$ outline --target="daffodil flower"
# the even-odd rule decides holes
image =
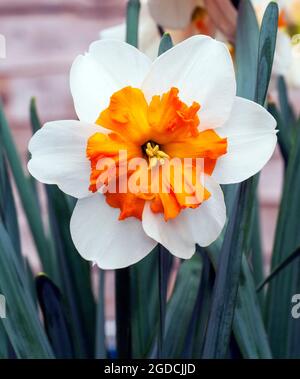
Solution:
[[[177,43],[195,34],[201,33],[213,36],[215,32],[215,28],[208,17],[203,0],[141,0],[140,16],[138,36],[139,44],[139,49],[152,59],[156,58],[161,37],[161,31],[159,27],[166,31],[171,33],[173,42]],[[109,39],[125,41],[126,31],[126,24],[123,23],[118,25],[107,28],[101,31],[99,35],[101,39]]]
[[[282,76],[286,78],[288,84],[292,87],[299,87],[300,85],[299,61],[300,27],[300,0],[276,0],[279,7],[279,13],[278,28],[275,52],[270,85],[270,89],[271,91],[276,89],[278,76]],[[272,0],[251,0],[259,23],[261,23],[265,9]]]
[[[159,243],[177,257],[188,259],[195,253],[195,245],[208,246],[220,236],[226,219],[226,209],[220,184],[236,183],[245,180],[259,171],[271,157],[277,141],[275,120],[264,108],[251,101],[236,96],[236,85],[233,65],[227,46],[206,36],[194,36],[164,53],[153,62],[137,49],[123,42],[102,40],[92,43],[87,53],[76,58],[72,66],[70,76],[70,87],[79,121],[55,121],[47,123],[32,137],[29,146],[32,157],[28,164],[29,172],[42,183],[56,184],[64,192],[78,199],[71,220],[71,236],[78,251],[85,259],[95,262],[100,268],[111,269],[125,267],[141,260]],[[119,150],[126,151],[128,158],[145,158],[149,172],[153,169],[159,173],[169,158],[186,159],[202,159],[204,163],[203,181],[196,178],[196,182],[202,189],[203,196],[191,205],[186,199],[185,193],[163,193],[160,188],[149,193],[135,193],[118,190],[114,193],[103,193],[97,185],[100,174],[97,164],[98,160],[104,158],[112,159],[118,165]],[[166,184],[172,189],[176,181],[172,176]],[[129,179],[136,172],[129,172]],[[194,164],[190,168],[194,176]],[[116,171],[117,180],[122,179]]]

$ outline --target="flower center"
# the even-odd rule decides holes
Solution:
[[[160,151],[159,145],[154,142],[150,141],[151,142],[146,143],[144,149],[145,152],[149,160],[149,164],[151,168],[155,167],[158,163],[159,164],[163,165],[165,163],[165,159],[169,159],[170,158],[168,154],[167,154],[161,150]]]
[[[219,157],[227,152],[227,138],[221,138],[213,129],[199,130],[200,121],[199,114],[200,104],[194,102],[188,105],[179,98],[179,90],[173,87],[168,91],[160,95],[154,95],[148,103],[141,89],[129,87],[125,87],[112,95],[108,107],[100,113],[96,123],[106,129],[108,133],[104,133],[100,130],[90,137],[87,143],[87,156],[91,164],[90,191],[95,192],[101,189],[104,193],[109,206],[120,209],[120,220],[130,217],[142,218],[145,202],[150,202],[151,211],[155,213],[163,213],[166,221],[176,217],[184,208],[195,208],[210,197],[210,193],[204,188],[203,175],[211,175]]]

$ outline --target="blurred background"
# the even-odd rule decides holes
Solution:
[[[76,119],[69,88],[69,70],[72,62],[77,55],[86,51],[90,43],[98,38],[100,31],[108,27],[121,23],[125,16],[125,0],[0,0],[0,33],[6,37],[6,59],[0,59],[0,93],[3,100],[6,113],[25,166],[27,158],[27,146],[31,133],[29,121],[29,103],[32,96],[36,98],[37,106],[42,122],[61,119]],[[260,196],[264,254],[266,271],[268,269],[268,258],[271,251],[278,206],[281,189],[283,165],[277,150],[272,159],[263,171],[260,184]],[[35,271],[39,271],[39,264],[35,254],[35,249],[25,219],[20,209],[20,227],[22,235],[23,252],[29,257]],[[113,317],[113,291],[107,292],[107,305],[108,318]],[[299,113],[299,93],[293,92],[291,98]],[[113,275],[107,275],[108,284],[106,288],[112,288]]]

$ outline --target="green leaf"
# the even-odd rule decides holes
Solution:
[[[249,265],[245,256],[242,259],[241,276],[238,291],[236,306],[234,312],[233,329],[236,340],[245,359],[267,359],[271,358],[271,353],[258,301],[253,278]],[[217,245],[221,242],[219,242],[213,246],[210,246],[207,251],[214,267],[216,267],[220,252]]]
[[[32,132],[33,134],[37,132],[40,128],[41,127],[41,123],[39,117],[37,113],[36,103],[36,99],[33,97],[32,96],[30,103],[30,117]]]
[[[262,288],[273,279],[285,268],[297,258],[299,257],[300,253],[300,248],[298,248],[292,253],[273,269],[271,273],[257,286],[257,292],[261,291]]]
[[[129,0],[127,4],[127,9],[126,30],[126,41],[133,46],[138,47],[138,35],[139,17],[140,9],[141,5],[139,0]]]
[[[158,334],[157,358],[162,359],[166,357],[165,353],[166,347],[164,341],[166,310],[167,296],[168,282],[169,276],[173,261],[172,256],[162,245],[159,245],[158,258],[158,269],[159,291],[159,311]]]
[[[46,238],[40,212],[31,185],[25,176],[19,156],[11,134],[11,132],[3,112],[2,104],[0,102],[0,136],[14,179],[31,231],[35,243],[44,268],[47,272],[51,274],[53,269],[53,265],[51,252],[49,242]]]
[[[164,346],[165,350],[165,357],[170,358],[181,358],[185,348],[188,331],[192,318],[197,296],[201,278],[202,266],[202,260],[199,254],[195,254],[192,258],[183,262],[180,267],[177,277],[174,290],[170,299],[167,305]]]
[[[36,279],[36,286],[39,303],[40,304],[43,315],[46,331],[55,354],[56,358],[61,359],[70,359],[74,357],[74,353],[72,341],[69,329],[68,323],[61,294],[57,286],[44,274],[40,274]]]
[[[150,356],[151,349],[153,348],[157,330],[159,309],[159,297],[158,274],[158,267],[157,260],[159,246],[157,246],[152,252],[141,261],[131,267],[131,318],[132,340],[132,354],[133,358],[146,358]]]
[[[7,359],[9,355],[8,348],[8,341],[6,333],[4,328],[1,322],[0,323],[0,359]]]
[[[203,352],[206,330],[210,312],[214,280],[215,278],[214,270],[206,252],[203,248],[197,248],[197,249],[201,255],[203,262],[201,277],[196,300],[192,314],[192,318],[185,343],[185,347],[181,358],[191,358],[200,359]]]
[[[260,32],[259,45],[258,64],[257,71],[257,82],[255,96],[255,101],[259,104],[263,105],[265,101],[271,75],[275,48],[277,35],[278,25],[278,5],[274,2],[270,2],[267,7],[264,14],[263,18]]]
[[[279,131],[278,136],[278,141],[281,154],[284,160],[285,166],[286,166],[288,161],[291,145],[291,141],[290,141],[288,133],[286,131],[286,125],[284,125],[281,114],[274,103],[269,103],[268,106],[268,110],[272,115],[275,119],[277,123],[277,127]]]
[[[255,285],[257,285],[263,280],[264,274],[264,263],[262,246],[261,235],[261,226],[259,210],[259,202],[256,196],[254,207],[255,207],[254,212],[254,219],[252,231],[251,242],[251,262],[253,273],[253,277]],[[264,294],[262,291],[258,296],[262,310],[264,305]]]
[[[94,357],[94,342],[96,315],[96,308],[91,286],[90,265],[78,253],[73,243],[70,233],[70,222],[72,211],[70,207],[66,196],[55,185],[46,185],[46,191],[48,202],[50,225],[55,247],[57,266],[56,270],[60,279],[61,290],[65,297],[70,309],[70,321],[72,337],[74,340],[75,353],[77,357]]]
[[[39,320],[38,314],[27,286],[27,282],[18,262],[12,244],[6,231],[2,223],[0,221],[0,292],[6,297],[7,311],[7,317],[1,320],[7,335],[18,358],[53,358],[54,356],[46,335]]]
[[[96,338],[95,357],[97,359],[105,359],[106,357],[105,331],[105,271],[100,269],[99,270],[98,300],[97,310],[96,327],[96,335],[95,340]]]
[[[268,359],[272,358],[272,355],[267,335],[262,317],[261,310],[255,289],[255,285],[252,273],[249,267],[249,264],[244,256],[242,262],[241,278],[239,288],[233,324],[234,335],[244,358],[249,359]]]
[[[245,0],[240,2],[237,27],[236,48],[237,74],[236,72],[237,80],[237,95],[253,100],[255,95],[256,87],[258,54],[259,34],[259,29],[255,12],[250,0]]]
[[[24,263],[21,253],[20,235],[18,222],[15,202],[8,172],[7,164],[2,150],[2,146],[0,144],[0,216],[13,244],[16,253],[21,265],[25,264]]]
[[[158,56],[159,56],[164,53],[168,50],[173,47],[173,42],[171,37],[169,33],[164,33],[161,39],[159,47]]]
[[[240,276],[240,270],[243,250],[245,251],[247,239],[248,239],[246,225],[249,214],[246,207],[251,204],[251,187],[245,182],[240,185],[238,193],[228,225],[225,233],[224,240],[218,261],[215,284],[214,286],[211,312],[208,324],[203,353],[203,358],[209,359],[226,358],[229,344],[235,305],[237,295]]]
[[[300,292],[300,285],[299,281],[300,273],[300,261],[297,257],[294,262],[276,275],[276,277],[270,282],[267,293],[267,309],[266,316],[268,332],[275,357],[279,358],[292,357],[300,357],[300,347],[290,343],[291,339],[298,337],[300,340],[300,335],[297,326],[297,321],[290,316],[290,311],[291,299],[294,294]],[[299,173],[300,157],[300,120],[296,126],[290,155],[286,171],[282,198],[277,222],[271,269],[273,271],[283,262],[297,249],[300,244],[299,224],[300,206],[300,200],[299,196],[300,186],[300,177]]]

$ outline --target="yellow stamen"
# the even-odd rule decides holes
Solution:
[[[291,42],[292,42],[292,45],[296,45],[300,44],[300,34],[297,34],[293,35]]]
[[[159,146],[160,145],[149,142],[148,142],[146,146],[146,147],[145,151],[149,159],[150,166],[151,168],[155,167],[158,163],[163,164],[165,163],[165,159],[169,159],[169,155],[168,155],[164,152],[160,150],[159,151]]]

